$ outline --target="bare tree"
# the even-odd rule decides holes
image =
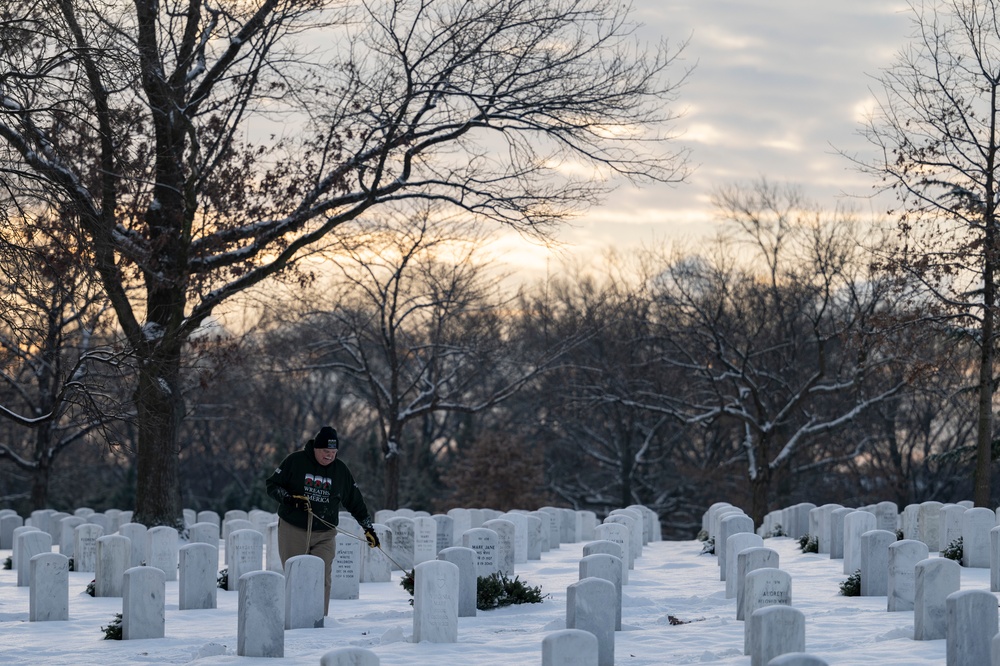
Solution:
[[[466,446],[460,448],[443,474],[443,485],[450,490],[450,494],[441,493],[433,506],[442,512],[456,505],[488,507],[503,511],[544,506],[553,501],[545,486],[544,448],[522,440],[510,427],[491,430],[485,428]]]
[[[864,482],[858,485],[867,490],[867,498],[891,497],[901,506],[931,500],[956,502],[968,497],[972,485],[971,470],[974,466],[976,429],[974,393],[963,389],[977,352],[953,337],[935,334],[918,346],[919,358],[910,357],[905,365],[894,369],[897,380],[906,380],[907,390],[873,407],[866,422],[871,428],[859,435],[868,440],[866,454],[850,462],[850,466]],[[896,337],[893,342],[906,342]]]
[[[883,266],[891,272],[919,277],[925,288],[923,297],[937,302],[937,312],[930,313],[927,320],[966,334],[979,348],[976,388],[978,396],[974,499],[977,506],[991,506],[991,459],[993,443],[993,397],[995,393],[997,270],[1000,265],[1000,231],[997,220],[1000,135],[1000,7],[995,0],[949,0],[912,4],[914,31],[912,42],[878,78],[878,105],[862,131],[879,152],[873,160],[857,162],[868,172],[879,178],[882,188],[896,193],[900,210],[895,211],[902,240],[894,252],[883,255]]]
[[[139,368],[136,386],[138,488],[134,518],[148,524],[179,521],[178,435],[184,412],[181,368],[187,341],[216,309],[236,295],[291,267],[317,244],[375,207],[406,199],[439,200],[482,220],[490,220],[539,234],[603,192],[602,179],[566,176],[589,171],[563,168],[571,161],[636,180],[671,181],[683,177],[685,154],[668,150],[669,111],[680,80],[667,80],[677,54],[664,45],[647,52],[637,46],[625,6],[594,0],[432,0],[342,5],[333,1],[140,0],[124,3],[12,0],[0,29],[0,179],[26,209],[45,203],[70,212]],[[128,289],[136,280],[144,287],[136,297]]]
[[[669,453],[680,429],[673,419],[624,401],[608,400],[606,396],[635,396],[649,391],[655,366],[650,296],[640,269],[617,254],[609,253],[599,272],[572,266],[561,267],[557,276],[539,287],[519,309],[526,315],[519,329],[526,344],[552,345],[535,331],[544,330],[551,339],[575,339],[579,342],[565,352],[558,363],[516,401],[524,411],[516,420],[540,425],[526,439],[544,444],[547,450],[547,480],[552,493],[576,508],[589,508],[603,514],[616,507],[642,503],[660,511],[679,512],[688,488],[670,475]]]
[[[79,443],[112,420],[123,418],[116,408],[121,396],[116,394],[118,356],[113,350],[106,300],[81,264],[79,246],[70,238],[48,236],[49,223],[44,217],[14,226],[4,222],[0,237],[0,419],[4,423],[0,440],[0,460],[9,461],[30,477],[30,505],[33,510],[48,507],[50,482],[56,460],[72,445]]]
[[[685,371],[690,378],[683,391],[666,385],[642,400],[630,400],[689,424],[728,422],[734,431],[733,459],[746,465],[754,520],[760,522],[767,511],[776,480],[787,474],[792,462],[819,439],[843,427],[903,387],[903,381],[890,385],[873,381],[892,358],[870,325],[884,299],[884,290],[863,271],[858,274],[859,252],[854,229],[842,216],[829,220],[807,205],[794,188],[780,188],[761,181],[752,188],[736,187],[720,190],[716,200],[721,213],[736,228],[731,242],[721,244],[717,256],[676,258],[660,276],[657,289],[659,336],[662,363]],[[859,454],[857,445],[840,451],[823,462],[828,466]]]
[[[330,294],[310,300],[333,304],[304,316],[316,334],[312,347],[315,360],[311,368],[353,378],[353,395],[378,417],[378,434],[385,466],[383,503],[388,508],[398,507],[401,461],[408,462],[407,468],[418,474],[432,471],[427,457],[446,455],[451,445],[439,420],[449,414],[482,412],[503,402],[552,363],[559,351],[528,357],[509,347],[504,318],[510,299],[501,295],[496,274],[490,274],[477,257],[482,242],[461,224],[424,214],[387,221],[386,229],[349,239],[330,249],[343,273]]]

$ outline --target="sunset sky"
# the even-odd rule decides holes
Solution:
[[[610,246],[626,248],[667,240],[693,244],[716,229],[709,195],[719,186],[750,182],[764,175],[772,182],[795,184],[823,207],[851,206],[864,216],[878,210],[864,196],[872,191],[873,180],[857,171],[837,150],[852,154],[870,154],[870,147],[858,133],[860,120],[872,104],[873,76],[892,63],[911,30],[911,13],[906,3],[893,0],[669,0],[636,0],[634,18],[644,24],[639,33],[644,40],[668,39],[672,46],[689,39],[682,63],[696,67],[681,92],[676,110],[684,113],[676,126],[680,143],[689,148],[694,171],[685,183],[672,186],[620,186],[601,206],[591,209],[572,226],[559,233],[565,255],[589,257]],[[501,244],[507,261],[534,271],[559,261],[557,256],[512,239]]]

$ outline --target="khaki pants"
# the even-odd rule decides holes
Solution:
[[[320,557],[324,564],[324,584],[325,588],[324,601],[324,615],[328,615],[331,587],[331,578],[332,564],[336,550],[335,544],[336,536],[336,529],[317,531],[314,527],[307,545],[307,530],[296,527],[279,518],[278,531],[278,550],[283,568],[286,560],[294,556],[308,554]]]

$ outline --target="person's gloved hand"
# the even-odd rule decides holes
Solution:
[[[290,508],[308,513],[310,510],[310,502],[305,496],[288,494],[283,499],[283,503]]]
[[[370,548],[376,548],[380,547],[380,542],[373,526],[371,519],[369,518],[359,524],[364,532],[368,544]]]

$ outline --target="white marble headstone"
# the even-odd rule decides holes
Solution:
[[[949,559],[936,557],[923,560],[917,563],[915,567],[914,632],[914,640],[934,640],[946,638],[947,628],[947,620],[946,599],[950,594],[959,590],[961,583],[961,566],[956,562]]]
[[[29,592],[29,621],[69,621],[69,596],[68,585],[69,581],[68,556],[56,553],[49,552],[34,555],[27,564],[31,574],[31,584]]]
[[[929,552],[926,544],[917,540],[905,539],[891,544],[888,548],[888,570],[887,611],[891,612],[900,611],[912,611],[914,607],[915,591],[916,566],[918,562],[927,559]]]
[[[998,608],[996,595],[984,590],[961,590],[951,594],[946,598],[947,618],[946,645],[946,665],[951,666],[984,666],[991,663],[991,641],[998,632]]]
[[[284,658],[284,593],[285,579],[283,575],[276,572],[262,570],[244,574],[238,581],[239,597],[237,619],[237,655],[247,657]]]
[[[209,543],[195,542],[179,547],[178,594],[178,610],[213,609],[217,607],[218,573],[219,556],[218,547]]]
[[[459,567],[452,563],[441,560],[434,560],[418,564],[414,569],[413,639],[416,644],[423,641],[435,643],[457,643],[458,636]]]
[[[616,593],[614,584],[606,580],[595,578],[586,578],[566,587],[566,629],[579,629],[592,633],[598,640],[598,666],[615,666],[615,597]]]
[[[163,571],[154,567],[147,566],[130,568],[124,572],[123,587],[122,636],[123,640],[163,638],[165,631],[165,576]]]

